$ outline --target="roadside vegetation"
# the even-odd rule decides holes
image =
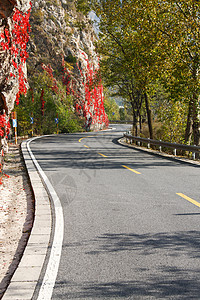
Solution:
[[[125,107],[132,111],[134,135],[146,135],[151,138],[160,138],[167,141],[179,142],[200,145],[199,99],[200,87],[199,77],[200,55],[200,36],[199,1],[189,0],[174,0],[160,1],[156,0],[146,1],[142,0],[138,1],[132,0],[115,1],[111,0],[80,0],[76,2],[80,9],[87,11],[88,6],[94,11],[97,17],[96,25],[98,29],[99,39],[97,43],[97,50],[101,56],[101,72],[106,86],[112,87],[116,94],[125,99]]]
[[[84,121],[80,117],[78,118],[74,112],[73,100],[71,95],[67,95],[66,90],[66,86],[63,85],[62,82],[56,81],[56,82],[50,77],[46,71],[42,72],[36,77],[32,79],[32,84],[33,88],[29,89],[26,95],[21,96],[20,101],[16,108],[18,123],[18,134],[22,136],[28,135],[30,136],[34,135],[38,135],[67,132],[75,132],[83,130]]]

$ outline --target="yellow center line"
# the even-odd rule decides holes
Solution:
[[[200,203],[185,195],[181,193],[176,193],[177,195],[185,199],[195,205],[199,207],[200,207]]]
[[[108,157],[107,156],[101,153],[97,153],[100,155],[104,157]]]
[[[85,136],[87,137],[80,138],[79,141],[80,143],[83,139],[87,138],[94,137],[92,136]]]
[[[91,148],[86,145],[83,146],[89,149],[89,148]]]
[[[123,165],[121,166],[137,174],[141,174],[141,173],[135,170],[128,167],[128,166]]]

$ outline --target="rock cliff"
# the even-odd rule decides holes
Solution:
[[[108,122],[104,109],[103,100],[103,90],[99,74],[99,64],[97,55],[95,51],[94,43],[96,38],[94,30],[90,18],[77,11],[73,0],[32,0],[33,5],[30,20],[31,28],[30,41],[28,47],[29,54],[28,63],[28,75],[29,79],[38,72],[42,72],[42,68],[47,70],[50,68],[51,72],[56,79],[60,79],[66,87],[68,94],[73,94],[74,102],[74,107],[78,116],[85,118],[86,123],[91,122],[92,129],[101,129],[107,126]]]

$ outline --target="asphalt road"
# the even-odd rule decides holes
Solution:
[[[62,254],[58,274],[53,293],[52,299],[190,299],[200,299],[200,208],[198,204],[200,200],[200,168],[187,164],[121,146],[116,141],[122,134],[127,126],[116,125],[116,130],[97,133],[88,133],[52,136],[36,140],[31,143],[31,148],[40,165],[52,183],[59,197],[63,207],[65,224]]]

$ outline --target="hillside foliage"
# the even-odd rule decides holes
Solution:
[[[159,130],[163,132],[162,139],[173,140],[199,145],[200,141],[199,106],[199,81],[200,49],[199,45],[200,37],[199,1],[189,0],[169,0],[163,1],[153,0],[149,1],[143,0],[125,0],[119,1],[90,0],[86,1],[98,18],[97,24],[99,33],[99,40],[96,47],[102,58],[101,63],[102,72],[106,85],[114,87],[114,90],[128,102],[132,110],[134,130],[136,134],[141,134],[141,120],[146,119],[149,129],[149,136],[154,137],[153,125],[156,121],[162,123]],[[161,98],[155,103],[162,89],[163,103]]]

